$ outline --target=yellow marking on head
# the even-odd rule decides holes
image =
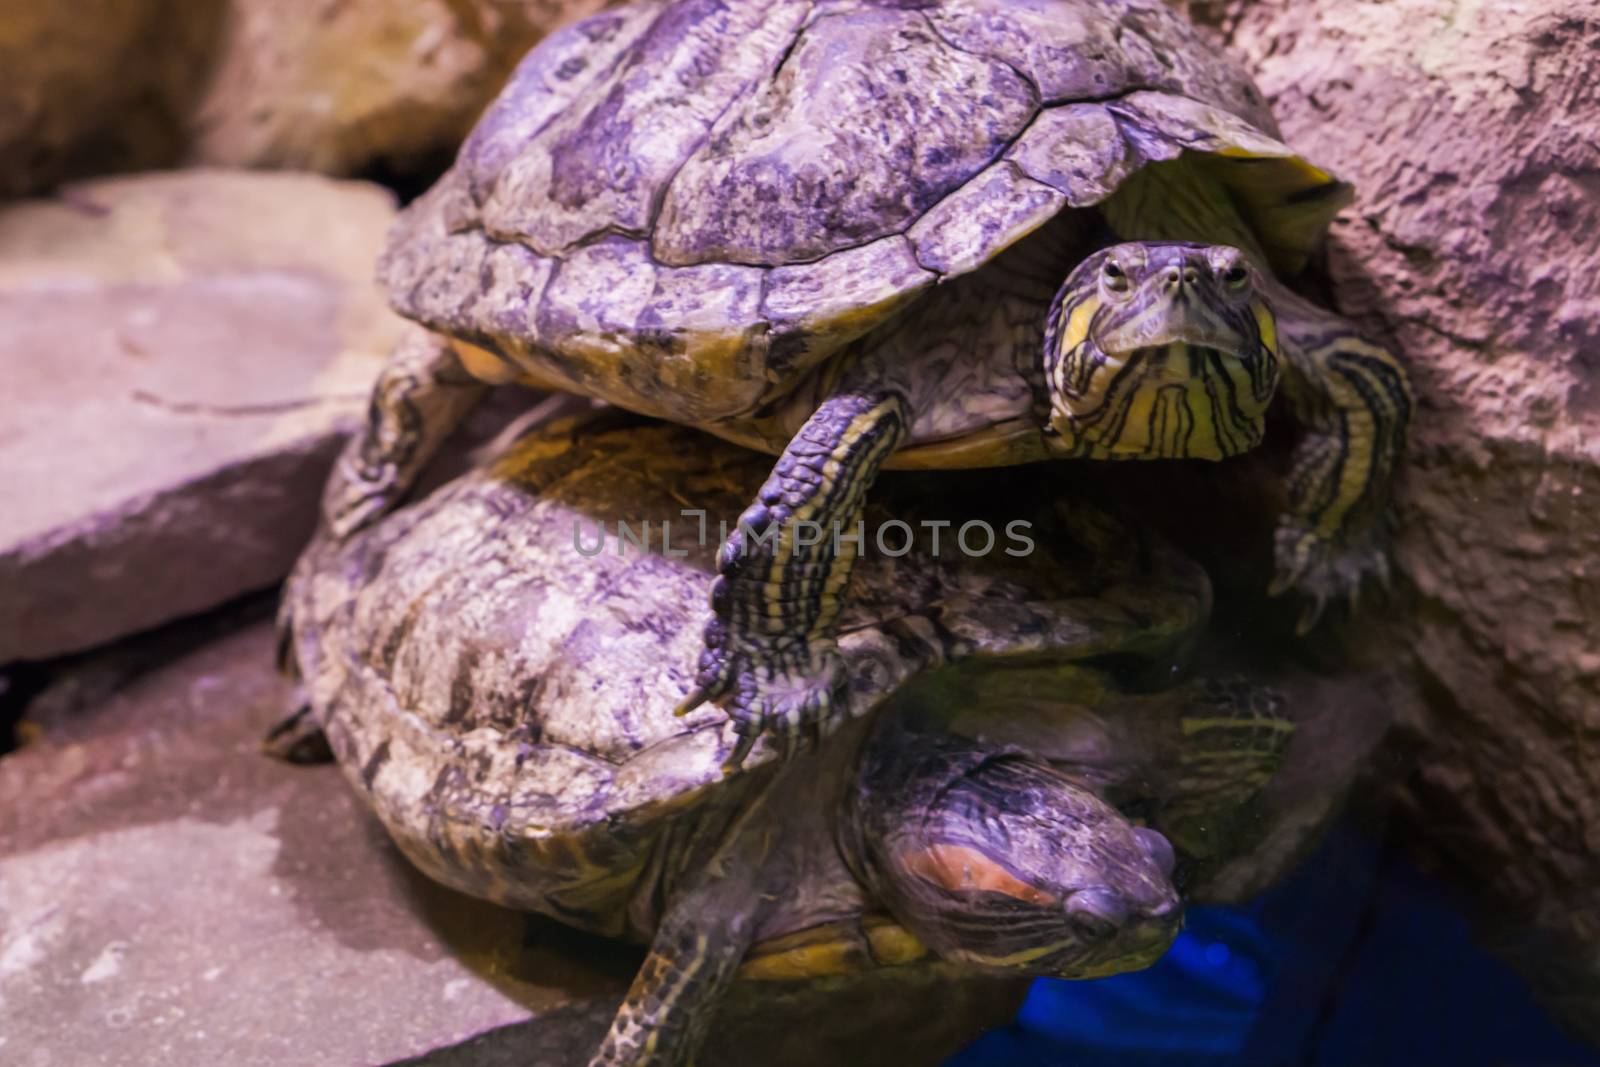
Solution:
[[[1270,308],[1262,301],[1258,299],[1251,304],[1251,310],[1258,328],[1262,344],[1275,358],[1280,355],[1277,332],[1276,319]]]
[[[978,890],[1000,893],[1031,904],[1049,906],[1057,903],[1057,898],[1052,894],[1021,880],[1001,865],[976,849],[942,842],[917,852],[901,853],[897,858],[903,868],[931,883],[952,891]]]
[[[1096,295],[1091,295],[1073,307],[1064,326],[1059,342],[1059,348],[1062,353],[1066,353],[1084,341],[1087,336],[1090,323],[1094,315],[1101,306],[1101,299]]]

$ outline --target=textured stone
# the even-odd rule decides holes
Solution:
[[[48,186],[64,175],[164,165],[181,152],[182,132],[175,118],[181,100],[198,92],[205,73],[204,49],[221,22],[222,0],[84,0],[72,3],[0,0],[0,171],[0,196],[23,195]]]
[[[0,1060],[32,1067],[135,1067],[151,1063],[227,1063],[247,1067],[313,1063],[578,1066],[598,1043],[640,959],[639,951],[453,893],[428,881],[402,858],[333,766],[291,767],[260,755],[257,740],[290,704],[290,686],[273,672],[271,624],[261,621],[211,642],[125,685],[117,695],[73,702],[70,677],[39,700],[38,739],[0,761]],[[841,983],[739,983],[714,1027],[704,1064],[936,1064],[984,1027],[1006,1022],[1016,1010],[1022,983],[950,977],[932,968],[919,979],[905,971],[879,972]]]
[[[212,47],[215,73],[202,96],[191,103],[189,155],[197,161],[220,164],[303,168],[350,175],[381,165],[401,174],[434,169],[452,153],[523,54],[554,26],[597,10],[605,0],[374,0],[227,0],[231,14]]]
[[[72,3],[0,0],[0,195],[26,194],[47,188],[62,178],[190,163],[304,169],[344,175],[379,171],[400,176],[429,175],[441,168],[524,53],[555,26],[598,10],[606,0],[82,0]]]
[[[0,531],[0,662],[77,650],[217,604],[280,579],[310,531],[322,477],[343,434],[355,423],[381,360],[404,324],[384,307],[369,279],[393,206],[388,194],[372,186],[309,177],[196,171],[93,182],[68,189],[59,201],[21,202],[0,210],[0,364],[6,368],[6,404],[0,408],[0,463],[7,495]]]
[[[1433,848],[1479,890],[1529,974],[1577,1029],[1600,1042],[1600,727],[1600,261],[1600,157],[1594,85],[1600,80],[1600,15],[1593,6],[1545,0],[1490,5],[1441,0],[1229,0],[1188,5],[1252,60],[1291,144],[1355,182],[1359,200],[1335,228],[1328,270],[1336,305],[1405,352],[1419,399],[1409,467],[1400,486],[1402,527],[1396,559],[1412,598],[1408,610],[1375,633],[1377,655],[1401,648],[1422,713],[1412,720],[1421,762],[1403,798]]]

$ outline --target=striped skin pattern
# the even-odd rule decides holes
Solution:
[[[1347,326],[1306,305],[1292,350],[1295,370],[1285,391],[1305,431],[1297,446],[1288,485],[1289,507],[1276,532],[1277,573],[1269,591],[1275,594],[1294,587],[1310,596],[1297,628],[1303,633],[1314,625],[1326,601],[1347,592],[1353,603],[1369,574],[1387,588],[1389,577],[1383,542],[1393,521],[1387,494],[1406,440],[1414,403],[1406,373],[1391,353],[1356,336]]]
[[[1257,279],[1275,316],[1284,373],[1283,389],[1301,434],[1288,484],[1289,505],[1276,530],[1274,596],[1293,589],[1308,597],[1297,628],[1303,634],[1314,626],[1327,600],[1344,595],[1355,605],[1362,585],[1371,576],[1388,586],[1386,544],[1392,523],[1389,500],[1392,479],[1404,452],[1413,405],[1407,373],[1396,355],[1362,337],[1354,324],[1310,302],[1263,271]],[[1146,167],[1126,179],[1104,209],[1113,230],[1127,239],[1207,238],[1241,247],[1258,266],[1270,260],[1260,240],[1272,233],[1248,225],[1234,199],[1210,177],[1212,164],[1185,155]],[[1348,187],[1336,184],[1284,197],[1274,210],[1284,227],[1320,231],[1319,209],[1350,194]]]
[[[682,908],[665,918],[600,1048],[590,1060],[589,1067],[664,1067],[683,1063],[702,1042],[712,1017],[704,1004],[730,980],[743,956],[748,937],[735,934],[716,936],[702,913]],[[739,915],[733,924],[738,929],[747,928],[746,916]]]
[[[1279,770],[1295,727],[1287,716],[1281,694],[1239,678],[1207,678],[1198,682],[1195,702],[1179,721],[1184,741],[1177,777],[1165,785],[1170,794],[1161,809],[1160,825],[1176,846],[1194,857],[1212,857],[1231,854],[1236,843],[1229,838],[1241,813],[1249,820],[1245,807]]]
[[[1051,425],[1063,456],[1103,459],[1230,458],[1258,444],[1264,431],[1264,416],[1278,383],[1279,363],[1273,314],[1254,289],[1253,271],[1236,249],[1171,242],[1119,245],[1088,257],[1068,278],[1057,295],[1047,324],[1043,361],[1051,395]]]
[[[824,402],[795,436],[718,556],[720,573],[711,591],[714,619],[708,624],[695,689],[679,707],[680,715],[709,700],[721,700],[741,738],[727,763],[736,768],[762,733],[773,732],[791,754],[807,731],[823,732],[843,711],[843,691],[848,683],[832,645],[832,631],[860,545],[855,538],[867,491],[886,457],[904,440],[911,422],[907,403],[898,392],[838,393]],[[841,532],[835,554],[834,530]]]
[[[1170,880],[1174,855],[1161,833],[1131,826],[1115,809],[1075,778],[1024,754],[938,734],[910,732],[894,743],[867,748],[845,833],[857,864],[896,917],[938,956],[987,969],[1072,977],[1091,977],[1146,966],[1164,951],[1179,928],[1182,908]]]

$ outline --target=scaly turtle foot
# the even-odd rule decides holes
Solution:
[[[1275,537],[1276,574],[1267,592],[1273,597],[1293,589],[1308,598],[1295,629],[1302,636],[1315,626],[1328,602],[1342,598],[1348,601],[1352,614],[1358,609],[1362,587],[1370,577],[1375,579],[1382,590],[1388,592],[1391,585],[1390,568],[1381,531],[1369,530],[1367,536],[1351,543],[1342,543],[1322,535],[1291,518],[1280,521]]]
[[[830,642],[793,642],[768,648],[736,647],[714,623],[708,630],[694,690],[676,709],[681,716],[708,700],[720,706],[734,723],[738,741],[723,765],[725,770],[737,769],[763,733],[773,736],[788,759],[805,746],[815,746],[842,722],[847,712],[848,677],[842,660]]]

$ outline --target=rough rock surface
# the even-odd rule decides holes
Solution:
[[[208,643],[103,698],[68,678],[34,705],[41,737],[0,761],[0,1061],[31,1067],[215,1062],[260,1067],[290,1063],[578,1066],[600,1040],[640,958],[639,952],[453,893],[427,880],[399,855],[334,766],[293,767],[263,757],[257,741],[290,704],[290,686],[273,672],[271,624],[261,621]],[[1010,1020],[1024,984],[949,976],[930,969],[918,984],[883,972],[826,988],[763,982],[737,985],[702,1064],[936,1064],[981,1029]],[[194,645],[192,632],[166,644]]]
[[[169,166],[179,163],[308,169],[334,174],[428,175],[442,168],[519,58],[551,28],[599,9],[607,0],[109,0],[64,3],[0,0],[0,196],[32,194],[68,177]]]
[[[521,56],[553,27],[596,11],[605,0],[360,0],[340,4],[324,0],[230,0],[230,15],[215,44],[214,77],[193,108],[191,158],[217,164],[303,168],[348,175],[380,165],[393,172],[409,173],[442,167]]]
[[[0,524],[0,663],[77,650],[196,611],[279,580],[309,534],[322,478],[342,437],[358,418],[377,368],[404,324],[384,307],[370,280],[371,266],[394,208],[390,195],[374,186],[305,176],[196,171],[93,182],[69,188],[58,201],[21,202],[0,210],[0,356],[7,402],[0,406],[0,465],[6,489]]]
[[[1489,4],[1456,0],[1224,0],[1189,5],[1254,65],[1290,143],[1357,183],[1359,199],[1334,232],[1328,272],[1336,305],[1399,345],[1410,361],[1419,400],[1410,463],[1399,496],[1403,529],[1396,556],[1414,603],[1380,635],[1385,648],[1406,647],[1413,686],[1422,697],[1420,765],[1405,797],[1420,829],[1489,896],[1507,944],[1577,1028],[1600,1041],[1600,803],[1600,242],[1600,97],[1600,11],[1591,5],[1542,0]]]
[[[0,0],[0,171],[0,196],[23,195],[46,187],[64,175],[158,166],[175,159],[184,138],[176,120],[179,101],[200,92],[207,44],[219,27],[223,0],[86,0],[70,3]]]

